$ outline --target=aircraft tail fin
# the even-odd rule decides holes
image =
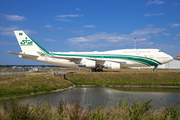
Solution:
[[[50,55],[50,53],[42,47],[40,45],[27,35],[26,35],[24,31],[14,31],[15,35],[17,39],[21,49],[23,53],[33,53],[42,52],[47,55]]]

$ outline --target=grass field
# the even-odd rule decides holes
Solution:
[[[8,100],[17,98],[28,97],[41,94],[50,93],[51,91],[63,88],[66,88],[73,85],[74,82],[74,84],[83,85],[130,85],[145,86],[180,86],[180,72],[171,72],[167,70],[168,71],[162,72],[153,72],[148,70],[144,71],[140,70],[125,69],[120,72],[110,72],[112,71],[100,72],[92,73],[85,71],[76,71],[76,73],[70,73],[66,74],[66,78],[70,81],[65,80],[58,76],[54,76],[46,74],[35,74],[35,73],[23,76],[1,76],[0,79],[0,101]]]
[[[82,73],[76,73],[66,74],[66,78],[76,84],[85,85],[135,85],[158,86],[180,86],[180,72],[170,72],[166,71],[168,72],[110,72],[90,73],[86,72]]]
[[[42,75],[27,75],[25,76],[14,76],[4,77],[0,77],[0,101],[5,100],[3,99],[8,99],[25,97],[34,95],[39,94],[48,93],[53,90],[64,88],[66,88],[73,85],[74,84],[70,82],[59,77],[60,76]]]

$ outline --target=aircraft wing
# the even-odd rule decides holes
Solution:
[[[123,63],[127,63],[124,61],[122,61],[110,60],[103,59],[99,58],[101,59],[93,58],[88,58],[89,60],[93,60],[97,62],[105,62],[106,61],[110,62]]]
[[[82,57],[78,57],[66,56],[58,56],[54,55],[54,56],[44,54],[43,52],[37,52],[40,56],[44,57],[48,57],[52,58],[61,59],[69,60],[71,62],[75,62],[73,63],[79,64],[83,58]]]
[[[47,56],[51,58],[62,59],[70,60],[70,62],[75,62],[73,63],[79,64],[80,62],[83,58],[81,57],[65,56],[58,56],[54,55],[54,56],[47,55],[42,52],[36,52],[41,56],[47,57]]]
[[[110,60],[99,58],[87,58],[83,57],[71,56],[59,56],[53,55],[55,56],[49,56],[49,57],[58,59],[62,59],[71,60],[69,61],[74,62],[78,64],[82,61],[81,60],[85,58],[85,59],[90,60],[96,61],[97,64],[103,65],[106,61],[111,62],[113,62],[123,64],[127,64],[125,63],[127,62],[123,61]],[[47,56],[49,55],[45,55],[45,54],[41,52],[36,52],[41,56]]]
[[[125,61],[120,61],[110,60],[98,58],[86,58],[84,59],[92,60],[98,62],[105,62],[106,61],[120,63],[125,63]],[[81,60],[85,57],[76,57],[68,56],[70,57],[66,56],[53,56],[53,58],[55,58],[59,59],[57,58],[62,59],[75,60]]]
[[[86,58],[84,59],[96,61],[97,63],[98,64],[103,65],[106,61],[111,62],[113,62],[122,64],[126,64],[126,62],[124,61],[122,61],[110,60],[98,58]],[[52,58],[62,59],[66,59],[71,61],[72,62],[76,62],[74,63],[78,62],[77,63],[81,61],[84,57],[80,57],[68,56],[52,56]]]

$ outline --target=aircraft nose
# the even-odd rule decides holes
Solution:
[[[173,59],[173,57],[169,55],[169,61],[172,61]]]

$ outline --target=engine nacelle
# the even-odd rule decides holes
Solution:
[[[86,60],[86,61],[79,64],[79,67],[83,67],[92,68],[96,68],[96,61],[88,60]]]
[[[104,68],[114,70],[120,70],[120,63],[115,63],[111,62],[110,64],[104,65]]]

